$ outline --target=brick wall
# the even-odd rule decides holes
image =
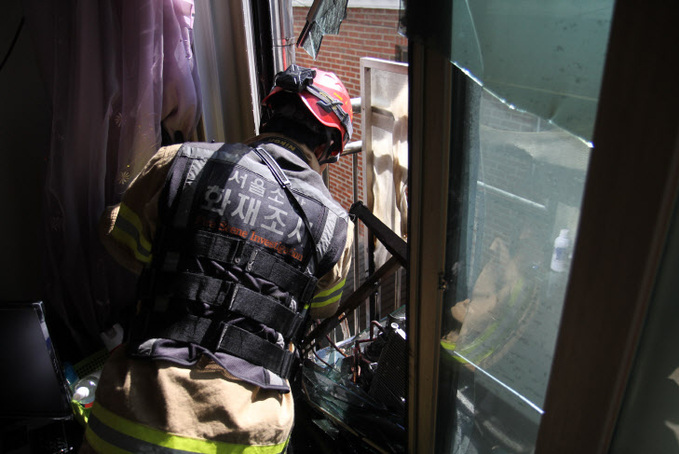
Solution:
[[[348,8],[346,17],[341,26],[339,35],[327,35],[323,39],[321,48],[315,61],[301,48],[296,48],[296,61],[300,66],[315,67],[336,73],[343,82],[352,98],[360,97],[360,57],[370,57],[391,60],[399,60],[400,52],[407,50],[407,39],[398,34],[399,10],[364,8]],[[329,167],[329,189],[334,196],[347,210],[353,202],[352,159],[349,155]],[[306,19],[308,7],[295,7],[293,10],[294,16],[295,36],[299,36]],[[354,114],[352,141],[361,139],[361,121],[360,114]],[[363,179],[361,160],[359,158],[359,200],[365,200],[361,186]]]

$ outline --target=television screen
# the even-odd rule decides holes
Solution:
[[[2,369],[0,376],[0,418],[68,418],[71,414],[68,387],[51,341],[45,320],[44,306],[42,302],[1,302],[0,307],[0,362]]]

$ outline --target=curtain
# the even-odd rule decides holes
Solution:
[[[44,246],[43,269],[44,297],[49,309],[58,315],[72,338],[77,354],[84,356],[103,347],[98,334],[121,320],[126,308],[134,305],[136,277],[125,271],[110,258],[99,241],[97,230],[99,219],[106,206],[118,203],[126,187],[161,144],[180,142],[193,135],[200,115],[200,86],[192,48],[193,0],[104,0],[100,1],[55,0],[35,2],[29,10],[34,23],[40,31],[37,42],[47,85],[52,97],[53,118],[43,208]]]

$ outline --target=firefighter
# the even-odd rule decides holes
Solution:
[[[288,379],[297,358],[294,345],[307,320],[331,316],[337,308],[351,259],[352,225],[345,210],[333,199],[321,180],[322,168],[338,159],[351,135],[352,110],[347,90],[335,74],[293,65],[276,76],[274,88],[265,99],[261,134],[243,144],[188,143],[161,148],[124,193],[121,204],[107,210],[101,221],[102,240],[112,255],[122,264],[139,275],[139,300],[125,344],[113,351],[102,372],[81,452],[230,452],[277,453],[286,451],[293,422],[293,400]]]

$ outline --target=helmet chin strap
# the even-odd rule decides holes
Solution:
[[[332,133],[329,128],[323,127],[321,132],[325,133],[326,139],[324,144],[320,144],[313,150],[316,157],[318,161],[319,165],[334,163],[338,161],[340,153],[337,153],[334,157],[332,151],[335,144]]]
[[[324,159],[320,160],[319,161],[319,165],[328,164],[330,164],[338,162],[340,157],[340,155],[339,153],[335,155],[332,155]]]
[[[334,143],[332,139],[329,136],[325,145],[319,145],[314,151],[318,160],[319,165],[335,163],[339,160],[340,153],[333,155],[331,151],[332,146]],[[316,153],[317,150],[322,147],[322,152]]]

